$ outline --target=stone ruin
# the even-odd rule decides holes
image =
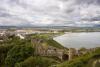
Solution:
[[[47,46],[44,45],[45,41],[42,39],[41,39],[36,38],[32,39],[32,43],[35,45],[32,47],[35,47],[35,51],[34,54],[40,56],[53,56],[57,57],[62,60],[72,60],[75,56],[79,56],[78,50],[77,50],[73,48],[69,48],[68,50],[64,49],[60,49],[52,46],[47,45]]]

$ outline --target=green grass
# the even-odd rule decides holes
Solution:
[[[50,40],[47,40],[48,45],[61,49],[65,48],[60,44],[52,39],[48,39]]]

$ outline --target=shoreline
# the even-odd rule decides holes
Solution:
[[[88,48],[95,48],[95,47],[100,47],[99,45],[99,37],[100,35],[99,34],[100,32],[81,32],[81,33],[77,33],[77,32],[67,32],[67,33],[65,33],[64,35],[61,35],[61,36],[56,37],[52,39],[59,43],[63,46],[67,48],[76,48],[76,49],[80,49],[80,48],[84,47],[88,49]],[[72,45],[68,45],[68,44],[72,44]],[[68,41],[66,39],[68,39]],[[77,45],[77,44],[79,44]],[[91,39],[91,40],[90,40]],[[96,41],[95,40],[96,40]],[[76,45],[76,46],[75,46]],[[79,45],[79,46],[78,45]],[[88,45],[88,46],[87,46]],[[91,45],[91,46],[90,46]]]

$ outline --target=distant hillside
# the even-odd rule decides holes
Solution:
[[[23,26],[20,25],[18,26],[0,26],[0,29],[4,29],[15,28],[20,28],[18,29],[23,28],[33,28],[46,29],[79,29],[83,28],[81,29],[89,28],[87,29],[92,28],[100,28],[100,25],[87,26],[56,26],[58,25],[54,26],[55,25],[49,26],[40,26],[32,25],[34,26],[30,25],[25,26],[21,25]]]
[[[0,29],[7,29],[14,28],[18,28],[15,26],[0,26]]]

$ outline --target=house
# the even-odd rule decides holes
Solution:
[[[16,36],[17,36],[21,39],[25,39],[25,35],[20,34],[16,34]]]

